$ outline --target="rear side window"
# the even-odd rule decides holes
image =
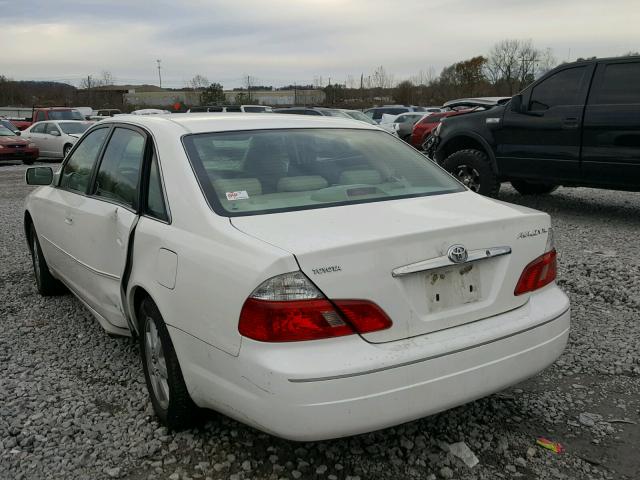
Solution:
[[[108,143],[97,173],[95,189],[95,195],[118,202],[135,209],[138,180],[144,155],[145,137],[136,131],[122,128],[116,128]]]
[[[595,88],[595,91],[591,98],[590,104],[635,104],[640,103],[640,62],[630,63],[609,64],[602,66],[604,70]]]
[[[234,113],[241,112],[241,110],[240,106],[230,106],[226,107],[226,112],[232,112]]]
[[[84,193],[86,192],[90,181],[91,172],[96,161],[98,154],[108,132],[108,128],[101,128],[91,132],[83,138],[78,146],[63,167],[59,185],[60,187]]]
[[[197,134],[184,136],[184,142],[188,156],[210,205],[220,214],[226,216],[251,215],[412,197],[462,191],[462,186],[415,150],[385,133],[377,130],[317,128],[313,129],[267,130]]]
[[[157,157],[154,155],[152,159],[150,167],[146,203],[145,213],[150,216],[163,221],[168,221],[168,216],[165,204],[161,178]]]
[[[41,123],[34,125],[32,129],[30,131],[33,133],[44,133],[46,124],[44,123]]]
[[[552,107],[560,105],[576,105],[582,103],[581,93],[582,91],[582,81],[586,71],[586,67],[582,66],[561,71],[544,80],[533,88],[529,104],[529,110],[534,111],[544,111]]]
[[[59,130],[55,124],[51,123],[47,123],[45,127],[45,133],[49,134],[53,134],[53,132],[56,132],[60,133]]]

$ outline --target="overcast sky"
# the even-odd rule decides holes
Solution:
[[[437,71],[453,62],[488,52],[494,43],[505,38],[531,39],[538,48],[551,48],[559,60],[588,56],[612,56],[640,49],[640,0],[218,0],[0,0],[0,45],[4,46],[0,61],[0,74],[16,79],[55,80],[76,84],[89,74],[98,75],[104,70],[110,71],[118,83],[158,83],[156,59],[162,59],[163,87],[181,87],[197,73],[228,88],[242,85],[243,78],[250,74],[259,84],[274,85],[311,83],[316,77],[344,83],[349,75],[358,78],[382,64],[398,81],[432,67]]]

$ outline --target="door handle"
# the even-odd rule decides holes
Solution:
[[[578,119],[577,117],[568,117],[564,119],[563,118],[562,124],[563,128],[569,129],[573,129],[578,128],[579,124]]]
[[[64,219],[65,223],[70,225],[73,224],[73,218],[66,216]]]

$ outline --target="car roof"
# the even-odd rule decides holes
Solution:
[[[370,125],[360,121],[343,117],[309,116],[294,116],[287,114],[271,114],[267,116],[259,113],[239,113],[231,117],[223,113],[197,113],[162,114],[145,116],[127,114],[109,118],[101,121],[100,125],[112,123],[127,123],[152,129],[156,127],[167,126],[174,126],[184,133],[196,133],[271,129],[300,128],[342,128],[372,130],[379,130],[376,126]]]

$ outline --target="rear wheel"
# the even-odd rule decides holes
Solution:
[[[38,290],[41,295],[46,296],[60,295],[67,292],[66,287],[51,274],[41,249],[34,226],[31,223],[30,230],[30,243],[34,273]]]
[[[517,180],[512,180],[511,183],[514,188],[522,195],[539,195],[552,193],[554,191],[559,187],[553,184],[543,183],[534,183],[524,180]]]
[[[63,158],[66,158],[68,154],[71,149],[72,146],[69,144],[68,144],[64,146],[63,151]]]
[[[443,167],[458,179],[462,183],[474,192],[488,196],[496,196],[500,188],[500,183],[490,164],[488,157],[484,152],[473,149],[466,149],[455,152],[444,160]]]
[[[193,402],[188,392],[168,330],[156,305],[151,299],[147,298],[141,302],[138,313],[141,328],[139,339],[144,373],[147,386],[155,412],[161,422],[170,429],[180,430],[191,426],[198,417],[199,409]]]

